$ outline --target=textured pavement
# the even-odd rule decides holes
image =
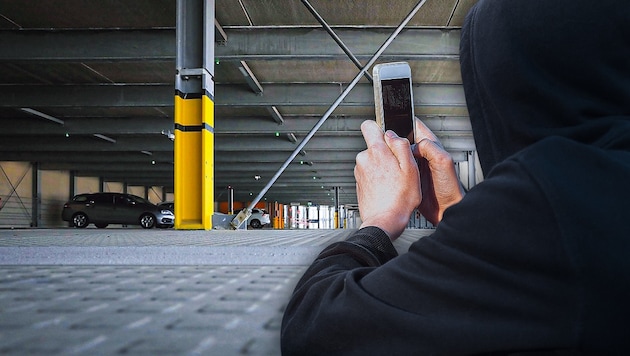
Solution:
[[[29,354],[48,355],[115,355],[120,354],[145,355],[279,355],[279,329],[283,311],[295,284],[312,260],[324,246],[347,237],[349,230],[317,230],[193,231],[120,229],[65,229],[43,230],[0,230],[0,354],[25,355]],[[403,253],[414,240],[428,234],[431,230],[407,230],[395,246]]]

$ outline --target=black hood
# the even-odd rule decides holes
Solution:
[[[630,0],[481,0],[470,10],[463,28],[460,48],[462,77],[475,140],[483,170],[487,173],[498,163],[522,149],[546,137],[559,136],[605,149],[630,150]]]

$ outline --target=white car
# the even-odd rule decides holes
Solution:
[[[252,227],[252,228],[259,229],[268,224],[270,224],[270,219],[269,215],[265,210],[261,209],[254,208],[253,210],[252,208],[252,214],[248,219],[248,225]]]

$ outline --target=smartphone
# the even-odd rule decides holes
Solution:
[[[394,62],[390,63],[384,63],[375,65],[373,69],[373,80],[376,120],[383,130],[393,130],[398,136],[407,138],[411,144],[415,142],[414,128],[415,126],[413,121],[414,117],[413,94],[411,75],[411,70],[407,62]]]

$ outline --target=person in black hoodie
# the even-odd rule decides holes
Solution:
[[[363,226],[346,240],[326,247],[298,283],[283,317],[281,341],[283,354],[430,355],[537,353],[562,354],[621,354],[630,351],[630,186],[630,2],[623,0],[481,0],[470,10],[462,30],[460,64],[469,113],[485,180],[463,196],[447,155],[427,129],[417,122],[422,132],[413,150],[393,133],[382,134],[372,121],[361,125],[368,149],[357,156],[356,175]],[[412,210],[417,207],[438,226],[433,234],[414,242],[407,253],[398,256],[391,243],[402,233]],[[411,153],[430,162],[418,170]]]

